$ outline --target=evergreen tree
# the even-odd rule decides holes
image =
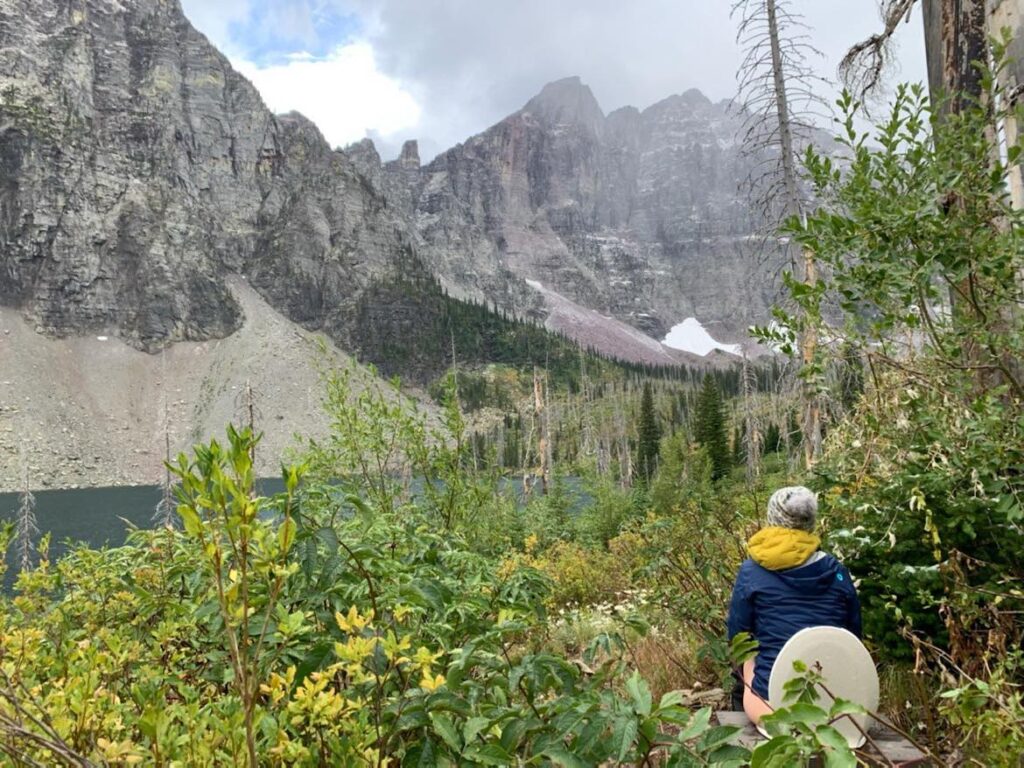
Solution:
[[[733,463],[738,466],[745,463],[746,455],[744,447],[744,434],[740,427],[736,426],[733,431],[733,444],[732,449],[733,459]]]
[[[864,377],[863,362],[856,348],[851,343],[846,343],[842,348],[838,368],[839,399],[845,411],[851,411],[864,390]]]
[[[648,484],[654,475],[659,460],[661,431],[657,421],[654,405],[652,389],[650,383],[645,383],[642,396],[637,431],[638,436],[637,451],[637,458],[635,470],[636,479],[643,484]]]
[[[718,479],[727,475],[732,465],[732,458],[725,423],[721,393],[713,376],[706,375],[698,398],[696,410],[696,427],[695,431],[697,440],[705,449],[711,462],[713,479]]]
[[[771,422],[768,426],[764,442],[763,452],[766,454],[772,452],[777,452],[780,450],[782,441],[781,434],[778,426],[775,422]]]
[[[791,412],[789,416],[787,428],[788,439],[790,445],[799,445],[803,439],[802,431],[795,412]]]

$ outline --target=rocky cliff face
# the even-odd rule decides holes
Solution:
[[[267,110],[253,87],[187,22],[176,0],[0,0],[0,304],[19,309],[38,330],[56,336],[89,333],[114,334],[149,352],[170,341],[217,339],[237,330],[243,317],[226,281],[240,274],[276,309],[308,329],[322,329],[351,351],[360,349],[351,317],[360,297],[376,279],[419,257],[452,293],[548,319],[555,328],[572,302],[659,337],[674,323],[694,314],[712,330],[735,332],[766,315],[768,288],[740,247],[754,227],[737,189],[746,171],[732,142],[736,127],[724,107],[691,90],[641,111],[625,107],[606,116],[587,87],[574,77],[549,84],[520,111],[422,166],[414,141],[406,144],[399,159],[383,164],[369,140],[339,152],[330,148],[312,123],[298,115],[274,116]],[[586,339],[601,348],[600,332]]]
[[[522,280],[534,282],[586,307],[610,314],[658,338],[673,324],[692,314],[713,328],[736,334],[752,321],[765,319],[772,294],[771,282],[747,246],[758,223],[739,190],[749,170],[734,141],[738,126],[725,103],[712,103],[695,89],[666,99],[641,112],[629,106],[605,116],[588,87],[575,77],[549,84],[521,110],[420,168],[409,145],[397,162],[364,166],[387,196],[407,208],[415,224],[420,254],[454,291],[524,310],[551,311],[545,290],[523,291]],[[369,162],[371,148],[365,142],[355,149]]]
[[[344,153],[331,150],[314,126],[299,115],[276,117],[266,109],[254,88],[186,21],[176,0],[0,0],[0,302],[20,308],[39,330],[58,335],[112,331],[140,348],[152,349],[167,341],[222,338],[239,327],[242,313],[224,282],[232,272],[246,275],[263,296],[292,319],[344,339],[346,311],[362,286],[404,256],[404,225]]]

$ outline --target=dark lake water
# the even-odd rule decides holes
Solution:
[[[40,534],[51,532],[51,558],[55,558],[67,549],[67,542],[84,542],[94,547],[122,545],[130,527],[144,528],[153,526],[153,516],[162,493],[158,486],[118,486],[80,489],[39,490],[34,492],[36,517]],[[19,505],[19,493],[0,493],[0,520],[12,520]],[[276,479],[260,480],[260,493],[273,494],[283,489],[283,481]],[[9,568],[6,580],[9,584],[13,576],[13,568]],[[13,552],[8,552],[8,565],[13,566]]]
[[[50,559],[55,559],[68,549],[68,544],[84,542],[93,547],[119,546],[123,543],[130,528],[146,528],[152,526],[156,507],[161,498],[161,489],[157,486],[117,486],[95,488],[43,490],[35,491],[35,512],[40,535],[51,532]],[[12,520],[19,505],[19,493],[0,493],[0,520]],[[589,497],[581,488],[577,478],[568,478],[566,482],[573,499],[573,512],[588,501]],[[285,490],[281,478],[260,479],[258,490],[262,495],[271,495]],[[517,479],[506,479],[504,489],[522,500],[522,481]],[[15,574],[13,547],[7,554],[8,569],[3,585],[9,589]]]

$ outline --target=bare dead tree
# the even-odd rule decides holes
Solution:
[[[170,440],[170,414],[168,390],[169,386],[166,375],[166,349],[161,354],[161,388],[162,392],[161,425],[164,438],[164,471],[160,481],[161,497],[156,506],[152,521],[161,528],[174,528],[177,522],[176,507],[174,500],[174,485],[170,468],[171,457]]]
[[[551,454],[550,439],[548,421],[546,389],[546,376],[543,381],[536,365],[533,374],[535,416],[538,426],[538,444],[537,449],[540,466],[540,477],[542,489],[542,494],[547,494],[550,488]]]
[[[819,121],[829,115],[829,108],[820,91],[830,83],[817,72],[823,55],[811,42],[810,30],[801,16],[791,10],[789,0],[735,0],[731,14],[738,23],[737,41],[744,50],[744,57],[737,72],[738,92],[733,106],[741,118],[741,151],[752,167],[745,181],[751,198],[763,217],[765,225],[773,232],[782,220],[801,213],[809,202],[799,183],[798,154],[820,130]]]
[[[902,21],[909,23],[912,10],[918,0],[882,0],[879,7],[884,29],[851,47],[842,60],[839,67],[840,76],[848,89],[860,100],[867,98],[879,87],[887,70],[891,69],[893,61],[892,38]]]
[[[249,428],[253,435],[257,434],[256,425],[262,421],[262,413],[257,403],[261,398],[261,394],[252,384],[251,380],[247,378],[242,388],[236,396],[235,401],[235,418],[238,423]],[[255,449],[256,451],[255,441],[250,448],[250,458],[255,468],[256,462]]]
[[[812,140],[816,130],[815,119],[827,110],[820,88],[828,83],[816,71],[813,63],[823,56],[812,44],[809,29],[800,15],[792,11],[788,0],[736,0],[731,13],[739,22],[737,40],[746,52],[737,75],[739,86],[737,103],[744,120],[742,142],[744,154],[754,162],[748,181],[750,194],[769,228],[774,231],[782,221],[795,217],[803,218],[810,203],[800,183],[797,153]],[[816,384],[805,378],[803,389],[802,426],[805,465],[810,466],[820,454],[822,440],[821,411]],[[805,284],[812,285],[818,281],[815,255],[806,248],[799,253],[791,243],[785,243],[792,270]],[[800,340],[801,359],[805,370],[809,370],[817,354],[818,332],[808,324]]]
[[[161,479],[160,485],[161,491],[161,497],[157,504],[152,520],[161,528],[175,528],[177,523],[176,506],[174,499],[174,485],[170,469],[171,456],[169,432],[165,430],[165,444],[164,475]]]
[[[753,485],[760,473],[762,446],[761,426],[754,412],[753,403],[753,394],[756,390],[756,374],[749,362],[745,350],[742,359],[741,379],[744,429],[744,448],[746,456],[746,481]]]
[[[20,449],[22,481],[15,526],[15,537],[19,569],[26,572],[32,568],[33,540],[39,532],[35,512],[36,500],[30,489],[28,466],[24,451],[24,445]]]

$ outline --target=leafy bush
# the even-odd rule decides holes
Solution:
[[[251,455],[256,439],[251,433],[230,431],[227,444],[212,443],[177,461],[184,530],[138,531],[120,548],[97,551],[80,546],[54,565],[44,555],[37,569],[20,575],[13,599],[3,599],[0,639],[0,750],[17,763],[94,762],[112,765],[488,765],[529,764],[594,765],[609,761],[642,762],[659,753],[671,764],[741,765],[748,753],[727,744],[734,731],[710,726],[708,709],[694,714],[671,692],[656,703],[643,679],[629,672],[620,638],[605,632],[594,638],[584,657],[587,670],[544,648],[551,580],[525,563],[499,569],[493,560],[470,550],[459,533],[438,528],[429,502],[387,515],[333,485],[300,485],[301,468],[286,470],[286,492],[274,498],[254,497]]]
[[[1009,101],[997,89],[995,72],[982,76],[983,103],[949,115],[930,105],[920,87],[900,88],[890,115],[870,140],[854,128],[858,104],[844,96],[846,163],[808,150],[806,166],[822,207],[804,221],[790,221],[787,232],[823,264],[823,279],[810,286],[788,281],[791,298],[802,310],[797,317],[779,311],[782,326],[795,333],[821,329],[824,306],[838,307],[843,325],[828,332],[845,340],[840,354],[855,350],[868,362],[869,386],[850,419],[832,430],[818,476],[830,505],[846,525],[832,539],[863,586],[866,630],[886,653],[911,650],[897,635],[909,637],[920,654],[947,653],[970,675],[984,676],[987,662],[1024,640],[1020,594],[1008,587],[1022,578],[1024,474],[1024,313],[1020,312],[1024,212],[1013,209],[1004,180],[1008,164],[1020,162],[1021,145],[1001,153],[990,122]],[[825,355],[804,370],[812,385],[824,387]],[[996,45],[995,61],[1004,61],[1005,45]]]
[[[1002,764],[1008,756],[1024,755],[1024,694],[1016,680],[1021,679],[1021,668],[1024,664],[1024,655],[1018,648],[996,663],[990,674],[977,679],[962,675],[961,684],[942,693],[942,713],[960,732],[960,746],[969,758],[986,765]]]

